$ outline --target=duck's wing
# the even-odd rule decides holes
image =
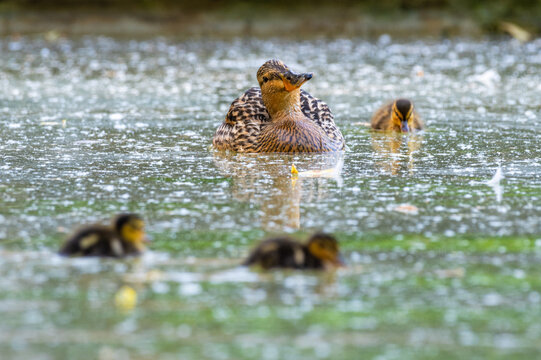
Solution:
[[[264,124],[269,122],[270,118],[262,100],[260,88],[253,87],[249,89],[241,96],[233,101],[224,121],[217,130],[213,139],[213,146],[219,150],[232,150],[238,152],[242,152],[253,151],[257,143],[257,139]]]
[[[371,128],[378,130],[387,130],[390,122],[393,102],[390,102],[385,104],[376,110],[371,119]]]
[[[327,104],[311,95],[307,92],[301,89],[301,108],[305,116],[315,122],[318,126],[322,128],[329,137],[337,142],[342,144],[342,149],[344,148],[345,144],[343,136],[334,121],[334,117]]]

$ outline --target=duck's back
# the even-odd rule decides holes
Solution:
[[[287,238],[276,238],[264,241],[255,249],[253,251],[244,263],[246,266],[258,265],[265,269],[276,268],[290,268],[299,269],[304,267],[305,261],[305,252],[302,245]]]
[[[259,137],[262,131],[271,121],[270,117],[263,103],[260,88],[253,87],[247,91],[233,102],[226,116],[225,120],[215,133],[213,140],[214,147],[219,150],[231,150],[239,152],[258,152],[259,142]],[[301,89],[300,101],[303,114],[319,128],[323,131],[326,136],[333,142],[339,144],[339,150],[344,149],[344,140],[341,133],[334,123],[334,118],[328,106],[323,102]]]
[[[371,119],[371,128],[378,130],[387,130],[391,121],[391,117],[393,101],[385,104],[378,109],[376,111],[373,115]]]
[[[129,255],[135,255],[140,252],[133,247],[119,239],[116,233],[106,226],[94,225],[88,227],[82,228],[66,241],[59,253],[66,256],[89,256],[112,257],[121,257]]]

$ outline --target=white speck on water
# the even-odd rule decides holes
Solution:
[[[480,83],[487,87],[494,87],[501,81],[501,77],[499,73],[495,70],[494,69],[490,69],[482,73],[472,76],[471,79],[472,80]]]
[[[484,294],[483,301],[482,299],[484,305],[487,306],[496,306],[502,303],[503,299],[502,296],[496,293],[489,293],[485,295]]]
[[[105,185],[102,187],[104,191],[111,192],[113,192],[115,190],[115,186],[113,185]]]
[[[152,290],[154,293],[161,294],[169,293],[170,287],[167,283],[161,282],[155,282],[153,283],[152,284]]]
[[[515,269],[513,272],[513,276],[518,279],[524,279],[526,275],[525,271],[521,269]]]
[[[503,194],[503,186],[501,185],[501,181],[504,177],[501,165],[499,165],[494,175],[491,180],[487,181],[487,183],[486,184],[492,188],[496,196],[496,199],[499,204],[502,200]]]
[[[187,338],[191,336],[192,330],[190,326],[186,324],[180,324],[182,325],[178,326],[176,333],[177,336],[181,338]]]
[[[388,34],[382,34],[378,39],[378,44],[381,45],[387,45],[391,43],[392,39],[390,35]]]
[[[481,114],[485,114],[487,111],[485,107],[481,106],[479,107],[478,107],[476,111]]]
[[[197,283],[184,283],[183,285],[182,283],[178,289],[178,293],[181,295],[187,296],[191,296],[200,294],[202,290],[201,286]]]
[[[113,113],[109,115],[109,119],[113,121],[118,121],[124,119],[124,114],[120,113]]]
[[[532,120],[537,118],[536,114],[533,111],[529,110],[527,111],[526,111],[524,115],[529,119],[533,119]]]

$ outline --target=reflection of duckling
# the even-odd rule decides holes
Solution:
[[[311,73],[298,74],[291,72],[285,64],[278,60],[270,60],[261,66],[257,73],[260,89],[252,88],[234,101],[231,106],[224,122],[217,130],[212,143],[217,150],[231,150],[239,152],[326,152],[343,150],[345,145],[343,137],[333,120],[333,116],[326,104],[299,88],[313,77]]]
[[[278,268],[311,269],[321,269],[332,268],[344,265],[343,261],[339,253],[338,245],[336,239],[330,235],[323,233],[316,233],[310,238],[306,244],[301,244],[286,237],[282,237],[265,240],[255,248],[244,264],[248,266],[255,265],[260,265],[263,269]]]
[[[372,117],[371,122],[371,128],[378,130],[384,130],[402,132],[409,132],[415,130],[420,130],[423,128],[423,124],[416,111],[412,102],[406,99],[400,99],[384,105],[377,110]]]
[[[139,215],[133,214],[121,214],[114,219],[112,226],[94,225],[86,226],[79,230],[65,242],[59,253],[68,256],[91,256],[114,257],[121,257],[141,254],[145,249],[144,243],[146,240],[144,229],[144,221]]]
[[[372,132],[371,134],[372,146],[378,155],[378,159],[375,164],[384,171],[396,176],[400,171],[405,164],[411,174],[414,170],[414,154],[421,148],[423,139],[420,134],[413,134],[405,138],[397,133],[392,133]],[[407,147],[407,151],[401,151],[403,142],[406,141]]]

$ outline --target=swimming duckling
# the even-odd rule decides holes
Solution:
[[[215,133],[213,140],[214,147],[219,150],[232,150],[238,152],[325,152],[343,150],[345,145],[344,138],[334,122],[333,116],[328,106],[320,100],[315,98],[300,88],[304,83],[312,78],[312,73],[294,74],[281,60],[269,60],[260,67],[256,75],[261,89],[255,87],[248,90],[240,97],[233,101],[225,120]]]
[[[243,265],[247,266],[258,265],[264,269],[279,268],[308,269],[328,269],[345,265],[339,253],[337,241],[333,236],[323,233],[316,233],[304,244],[299,243],[287,237],[272,238],[264,241],[255,248]]]
[[[63,245],[59,253],[68,256],[90,256],[113,257],[119,257],[139,255],[146,250],[144,243],[147,240],[145,235],[143,219],[138,215],[134,214],[121,214],[114,218],[111,226],[104,226],[99,224],[86,226],[75,232]]]
[[[424,126],[416,111],[412,102],[407,99],[399,99],[389,103],[385,104],[376,111],[372,117],[371,122],[371,128],[378,130],[382,130],[402,132],[406,133],[415,130],[421,130]]]

